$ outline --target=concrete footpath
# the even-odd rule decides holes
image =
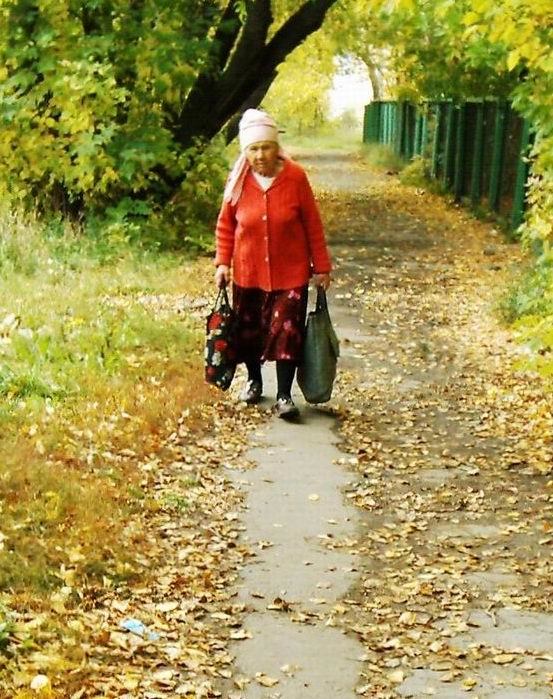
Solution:
[[[335,698],[352,697],[359,673],[358,662],[363,653],[363,646],[356,640],[333,626],[333,616],[340,613],[340,602],[358,575],[356,558],[334,544],[355,534],[355,509],[345,506],[341,492],[348,482],[348,473],[333,462],[341,456],[336,447],[332,416],[304,407],[301,423],[291,424],[273,418],[264,435],[256,435],[256,444],[247,455],[258,466],[247,473],[248,507],[244,517],[246,539],[257,553],[255,562],[244,570],[239,597],[250,610],[243,623],[247,638],[236,642],[231,650],[236,656],[236,665],[244,675],[253,679],[238,696],[247,698],[276,697],[320,699],[322,690]],[[244,474],[237,474],[237,479],[244,480]]]
[[[245,527],[244,539],[256,552],[255,562],[244,570],[238,595],[249,611],[244,620],[244,632],[231,648],[239,674],[244,680],[243,687],[228,695],[230,699],[278,699],[348,699],[356,696],[364,653],[363,644],[336,623],[351,604],[354,608],[358,602],[348,599],[348,593],[359,581],[358,557],[351,551],[359,529],[359,511],[344,499],[344,492],[351,483],[353,475],[344,465],[348,456],[339,450],[336,418],[331,408],[306,405],[295,383],[293,397],[302,410],[299,423],[289,423],[273,417],[264,431],[255,435],[246,458],[256,464],[255,469],[234,473],[234,479],[247,491],[247,506],[243,519]],[[352,173],[347,161],[342,163],[329,159],[327,167],[317,171],[315,186],[354,189],[367,183],[367,173]],[[347,337],[350,347],[362,339],[362,329],[353,319],[346,303],[334,301],[333,320],[339,337]],[[271,408],[276,390],[273,364],[264,368],[265,397],[260,409]],[[346,356],[351,352],[345,346],[341,352]],[[310,308],[315,302],[311,291]]]

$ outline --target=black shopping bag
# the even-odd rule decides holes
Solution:
[[[322,403],[330,400],[336,373],[337,360],[339,355],[339,342],[332,325],[328,309],[326,294],[322,287],[318,287],[315,310],[308,313],[302,360],[298,370],[297,380],[301,390],[307,402],[312,403]]]
[[[235,314],[229,302],[226,287],[221,287],[213,309],[207,318],[206,331],[205,362],[205,380],[223,390],[227,390],[231,384],[235,373],[236,365],[235,333],[236,321]]]

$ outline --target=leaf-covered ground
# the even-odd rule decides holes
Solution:
[[[347,494],[366,514],[354,549],[362,553],[364,563],[356,599],[359,604],[347,625],[362,639],[368,652],[358,695],[458,697],[469,691],[476,696],[548,697],[553,689],[553,501],[552,402],[539,377],[515,368],[523,363],[524,351],[498,323],[494,311],[506,282],[519,266],[517,246],[506,243],[492,225],[481,224],[424,191],[379,181],[363,192],[327,194],[326,207],[339,269],[335,297],[353,306],[365,335],[345,350],[345,370],[340,383],[343,446],[349,453],[360,483]]]
[[[359,537],[342,543],[362,555],[358,583],[332,620],[363,641],[366,651],[356,692],[361,696],[493,696],[497,688],[513,688],[519,698],[549,696],[553,674],[553,566],[551,561],[553,494],[551,401],[538,377],[517,368],[525,353],[495,319],[494,308],[505,281],[519,262],[518,247],[507,244],[491,225],[479,223],[430,194],[398,185],[394,178],[372,175],[352,160],[312,160],[313,176],[323,183],[321,201],[337,264],[333,303],[346,309],[364,334],[342,338],[343,358],[334,405],[339,418],[343,449],[356,484],[344,495],[361,509]],[[240,639],[243,608],[232,595],[240,570],[253,554],[240,542],[240,494],[227,477],[227,471],[243,464],[250,431],[269,418],[261,409],[240,410],[228,396],[192,415],[185,412],[157,450],[136,464],[145,505],[129,522],[125,538],[136,541],[135,568],[140,574],[82,588],[73,585],[70,573],[51,597],[49,608],[18,605],[16,614],[0,618],[1,697],[218,697],[237,674],[227,643]],[[278,685],[267,687],[267,697],[279,697]],[[203,270],[207,291],[212,275],[208,265]],[[241,677],[232,694],[239,697],[245,679]],[[205,306],[199,303],[196,321],[201,324]]]

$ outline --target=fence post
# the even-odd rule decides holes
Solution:
[[[507,106],[506,101],[502,100],[497,102],[496,109],[496,115],[494,131],[494,138],[492,158],[490,178],[489,197],[489,208],[495,212],[499,211],[501,180],[503,165],[505,126],[507,111]]]
[[[368,104],[364,106],[363,123],[363,135],[362,139],[364,143],[368,142],[369,138],[368,139],[369,127],[369,120],[371,115],[371,111],[370,107],[373,106]]]
[[[428,129],[426,111],[422,108],[418,107],[416,113],[415,132],[414,155],[422,155],[426,144]]]
[[[418,114],[416,105],[410,103],[408,107],[408,121],[409,125],[408,132],[409,139],[407,155],[409,159],[412,159],[416,152],[418,135],[417,133],[418,129]]]
[[[413,145],[413,155],[419,155],[420,153],[421,128],[421,123],[417,112],[415,115],[415,123]]]
[[[420,147],[420,154],[423,155],[428,144],[428,105],[425,103],[421,117],[421,133],[420,140],[421,138]]]
[[[455,112],[454,106],[452,103],[448,103],[446,113],[446,133],[445,144],[444,161],[443,182],[448,190],[451,186],[453,179],[454,160],[455,148],[454,130]]]
[[[484,123],[484,103],[480,102],[477,106],[476,117],[474,142],[473,143],[473,153],[471,179],[471,190],[470,194],[472,207],[475,208],[480,201],[481,195],[482,170],[483,164]]]
[[[376,134],[375,123],[376,103],[372,102],[368,107],[366,114],[367,118],[366,121],[366,130],[364,136],[364,142],[374,142]]]
[[[454,180],[453,184],[455,200],[459,201],[463,193],[464,181],[464,170],[465,162],[464,151],[466,110],[465,103],[456,107],[457,116],[456,123],[455,151],[454,170]]]
[[[382,141],[382,123],[381,116],[383,108],[383,104],[380,100],[377,104],[376,111],[374,118],[375,136],[375,141],[379,143]]]
[[[383,122],[383,138],[382,143],[387,144],[389,143],[391,127],[392,115],[392,106],[390,102],[386,102],[384,105]]]
[[[440,132],[442,126],[443,114],[442,105],[436,102],[435,107],[436,112],[435,115],[435,128],[433,137],[432,154],[431,177],[436,179],[438,175],[439,163]]]
[[[364,142],[378,142],[379,138],[379,114],[380,102],[373,102],[366,107],[366,130],[364,134]]]
[[[363,137],[363,141],[366,143],[373,143],[378,140],[379,123],[378,122],[378,115],[380,104],[379,102],[372,102],[365,107],[365,113]]]
[[[407,159],[411,159],[413,141],[412,124],[412,107],[410,103],[405,102],[403,107],[404,111],[404,122],[402,144],[402,156]]]
[[[525,188],[529,170],[529,164],[526,159],[530,142],[530,124],[528,120],[524,118],[521,137],[521,141],[518,164],[517,165],[516,180],[514,193],[511,226],[512,230],[515,230],[523,223],[525,195]]]
[[[389,103],[389,126],[387,144],[393,144],[395,136],[397,117],[397,103]]]
[[[403,105],[403,133],[401,145],[401,155],[406,159],[410,159],[411,139],[411,105],[406,102]]]
[[[394,147],[396,155],[403,156],[403,147],[405,124],[405,103],[402,102],[398,104],[398,115],[396,123],[396,127],[394,137]]]

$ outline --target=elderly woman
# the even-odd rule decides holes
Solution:
[[[301,358],[309,280],[327,289],[330,283],[331,264],[318,208],[304,170],[285,155],[279,145],[277,126],[271,117],[261,110],[247,109],[239,123],[239,136],[241,153],[228,179],[216,228],[215,282],[219,288],[230,282],[232,269],[233,291],[233,306],[237,316],[237,361],[246,363],[248,378],[240,399],[249,404],[259,402],[263,393],[261,364],[266,361],[276,361],[277,393],[274,409],[278,417],[291,420],[298,416],[298,410],[291,398],[291,389],[297,365]]]

